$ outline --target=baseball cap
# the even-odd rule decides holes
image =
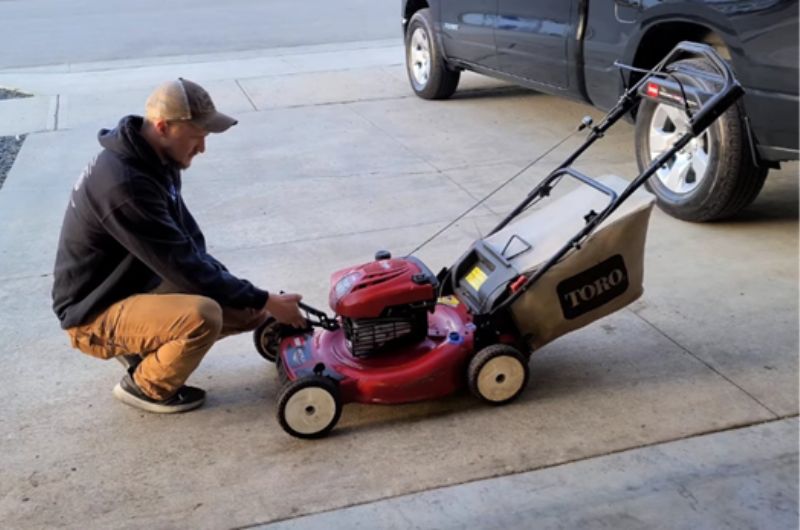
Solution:
[[[165,82],[155,89],[148,98],[145,105],[145,116],[149,119],[162,119],[172,121],[189,121],[211,133],[221,133],[237,123],[236,120],[216,110],[213,102],[208,92],[199,85],[191,81],[181,78],[176,80]]]

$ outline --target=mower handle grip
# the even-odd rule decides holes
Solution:
[[[335,318],[331,318],[324,312],[309,305],[302,302],[298,301],[298,308],[306,313],[306,320],[308,325],[308,329],[315,327],[320,327],[332,331],[338,329],[339,325]],[[280,294],[284,294],[284,291],[280,291]]]
[[[617,199],[617,195],[616,191],[596,180],[576,170],[572,167],[565,167],[557,170],[547,177],[546,181],[548,185],[563,175],[567,175],[572,177],[610,197],[611,203]]]
[[[738,82],[734,81],[731,85],[725,87],[722,91],[718,93],[701,108],[690,121],[690,126],[695,137],[701,133],[740,98],[744,95],[744,90]]]

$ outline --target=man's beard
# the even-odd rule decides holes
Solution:
[[[185,165],[181,162],[177,160],[167,153],[167,162],[169,166],[177,170],[183,170],[187,169],[190,165],[190,163]]]

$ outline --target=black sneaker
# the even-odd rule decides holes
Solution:
[[[172,396],[163,400],[154,400],[142,392],[129,374],[123,377],[113,390],[113,395],[125,404],[153,413],[172,413],[189,411],[198,407],[203,404],[206,392],[199,388],[184,385]]]
[[[129,374],[133,374],[133,373],[141,362],[143,358],[138,354],[132,354],[128,355],[118,355],[113,357],[124,366]]]

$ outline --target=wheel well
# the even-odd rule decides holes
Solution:
[[[424,0],[409,0],[406,4],[405,8],[405,12],[403,13],[404,27],[404,32],[407,27],[408,22],[411,18],[418,10],[429,7],[428,1]]]
[[[723,39],[711,29],[700,25],[677,22],[661,24],[648,30],[640,42],[634,60],[634,66],[648,70],[654,66],[669,53],[675,45],[682,41],[691,41],[704,43],[710,45],[723,59],[730,60],[730,52]],[[635,83],[643,74],[634,73],[631,77],[631,84]]]

